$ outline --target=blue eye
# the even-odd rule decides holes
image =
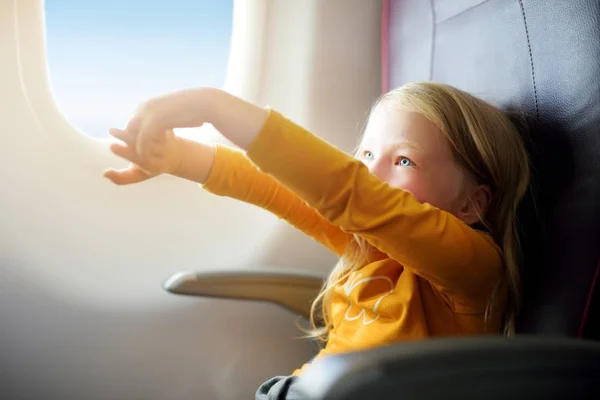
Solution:
[[[411,160],[405,157],[400,157],[396,165],[398,165],[404,167],[414,167],[415,165]]]
[[[369,160],[373,159],[373,153],[369,151],[365,151],[363,154],[365,158]]]

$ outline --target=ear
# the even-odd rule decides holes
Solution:
[[[491,201],[491,191],[488,185],[478,185],[472,190],[471,194],[460,211],[459,216],[466,224],[471,225],[481,221],[485,216]]]

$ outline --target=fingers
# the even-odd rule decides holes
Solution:
[[[128,167],[130,168],[118,170],[114,169],[109,169],[105,171],[103,175],[114,183],[118,185],[125,185],[137,183],[144,181],[150,178],[142,169],[136,168]]]
[[[147,116],[144,119],[141,115],[147,106],[146,103],[142,103],[138,108],[133,116],[129,121],[124,129],[113,128],[109,130],[110,135],[130,145],[135,146],[136,150],[141,157],[149,154],[152,143],[163,144],[173,133],[172,129],[162,129],[158,123],[154,119]]]
[[[122,142],[110,143],[109,148],[112,153],[134,164],[127,169],[122,170],[110,169],[105,172],[104,176],[111,180],[116,184],[121,185],[140,182],[154,176],[165,172],[165,145],[174,133],[170,130],[158,129],[157,125],[149,124],[150,129],[143,129],[139,118],[135,117],[128,123],[126,129],[113,128],[109,130],[110,135]]]
[[[129,161],[137,166],[153,173],[162,173],[164,161],[163,162],[164,152],[160,149],[153,149],[151,154],[143,159],[139,157],[132,146],[119,144],[120,143],[114,143],[110,145],[110,150],[116,155]]]
[[[126,185],[141,182],[150,178],[156,173],[161,171],[153,171],[160,166],[162,154],[161,144],[166,140],[166,135],[160,134],[154,134],[154,136],[152,131],[146,132],[141,128],[141,118],[136,114],[128,123],[125,129],[121,129],[113,128],[108,131],[110,135],[125,143],[112,143],[109,147],[111,152],[120,157],[127,160],[131,163],[129,168],[119,170],[115,169],[109,169],[104,172],[104,176],[117,185]]]
[[[148,150],[152,156],[161,156],[160,146],[166,142],[168,136],[168,132],[159,132],[151,139],[151,143],[147,146]],[[115,128],[110,128],[109,133],[110,135],[124,142],[128,145],[134,147],[136,143],[136,137],[127,131]],[[146,151],[146,148],[143,150]]]
[[[109,134],[117,139],[118,139],[130,145],[131,145],[136,142],[135,141],[135,135],[133,135],[130,131],[118,129],[116,128],[112,128],[110,129],[109,130]]]
[[[138,116],[133,116],[129,121],[125,129],[125,131],[135,134],[139,131],[141,120]]]
[[[123,145],[119,143],[112,143],[109,148],[116,155],[129,161],[133,163],[139,164],[140,162],[139,158],[135,151],[133,147],[129,145]]]

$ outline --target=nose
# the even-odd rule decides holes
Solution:
[[[369,172],[373,175],[377,177],[381,180],[386,181],[389,170],[388,166],[386,164],[383,159],[379,159],[374,161],[369,165]]]

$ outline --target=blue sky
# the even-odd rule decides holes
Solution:
[[[172,0],[168,1],[138,0],[45,0],[48,62],[52,88],[57,103],[70,122],[83,133],[96,137],[107,137],[109,127],[123,127],[139,103],[149,97],[168,91],[191,86],[223,86],[229,52],[232,24],[233,0]]]

